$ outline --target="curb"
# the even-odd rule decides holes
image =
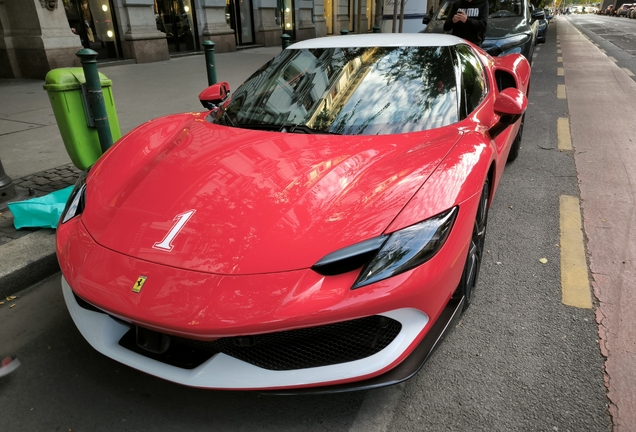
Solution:
[[[55,231],[42,229],[0,246],[0,284],[0,300],[8,295],[12,295],[60,271],[55,251]]]

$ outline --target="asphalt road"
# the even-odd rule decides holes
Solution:
[[[614,58],[618,66],[629,70],[633,74],[632,79],[636,77],[636,20],[632,19],[613,17],[601,15],[570,15],[568,18],[571,23],[584,34],[588,36],[600,49],[605,50],[606,54]],[[602,86],[601,82],[598,86]]]
[[[19,355],[23,366],[13,374],[0,380],[0,431],[134,431],[138,430],[307,431],[513,431],[607,431],[611,429],[602,371],[603,362],[598,343],[594,311],[562,305],[559,259],[559,196],[579,196],[573,154],[557,150],[556,118],[567,116],[567,102],[556,97],[557,84],[563,84],[563,77],[558,77],[555,26],[551,24],[547,43],[540,45],[533,64],[531,93],[520,157],[507,167],[489,215],[486,254],[473,304],[423,369],[413,379],[397,386],[372,391],[322,396],[265,396],[252,393],[205,391],[178,386],[127,368],[95,352],[79,334],[64,306],[57,275],[22,293],[13,308],[0,308],[0,346]]]

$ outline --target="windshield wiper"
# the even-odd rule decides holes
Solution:
[[[222,105],[223,104],[215,105],[211,103],[208,105],[210,105],[209,109],[214,109],[216,108],[220,114],[221,115],[217,114],[217,119],[216,117],[217,122],[218,122],[226,126],[230,126],[235,127],[235,126],[228,113]],[[219,121],[223,120],[222,123]]]
[[[317,134],[329,134],[340,135],[340,134],[322,130],[316,129],[310,127],[305,125],[291,124],[285,124],[279,126],[279,130],[282,132],[294,133]]]

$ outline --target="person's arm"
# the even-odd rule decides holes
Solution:
[[[451,7],[446,20],[443,27],[444,31],[448,31],[452,30],[454,25],[453,20],[453,18],[457,11],[458,7],[457,3],[453,3]]]

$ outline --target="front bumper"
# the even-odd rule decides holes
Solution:
[[[63,276],[62,287],[65,301],[72,318],[82,335],[96,350],[117,361],[144,372],[170,381],[189,386],[204,388],[246,390],[269,390],[345,384],[352,381],[371,378],[388,371],[400,363],[421,334],[429,321],[428,316],[422,312],[411,308],[399,309],[380,314],[398,321],[403,325],[401,331],[387,347],[373,355],[356,361],[312,368],[294,370],[276,371],[261,368],[221,353],[213,356],[194,369],[186,369],[170,365],[129,350],[120,345],[120,341],[132,326],[105,313],[87,309],[79,305],[71,288]]]

